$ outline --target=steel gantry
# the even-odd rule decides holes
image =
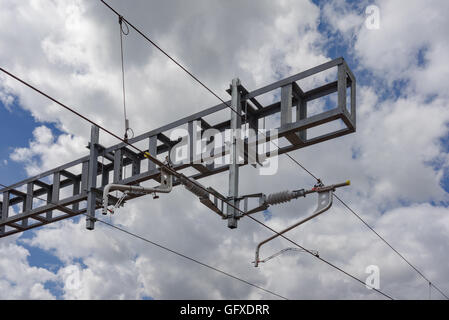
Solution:
[[[96,210],[103,207],[103,193],[106,185],[124,185],[138,187],[128,189],[138,191],[140,183],[150,180],[163,184],[168,175],[161,179],[161,168],[144,155],[148,153],[164,161],[175,146],[179,146],[182,139],[170,140],[169,133],[176,128],[186,127],[189,133],[187,138],[190,160],[179,163],[168,162],[173,170],[178,171],[192,167],[195,172],[186,179],[171,177],[169,188],[182,184],[199,197],[201,202],[227,220],[230,228],[237,228],[237,220],[243,215],[236,211],[236,207],[249,214],[262,210],[264,206],[262,201],[258,207],[249,210],[247,200],[255,195],[241,196],[238,192],[238,171],[240,166],[252,163],[247,151],[251,142],[247,137],[244,141],[245,151],[242,155],[243,161],[239,162],[237,142],[233,139],[229,145],[223,145],[209,154],[209,158],[194,162],[195,135],[214,128],[218,133],[231,129],[240,129],[245,126],[257,131],[256,141],[271,136],[269,132],[260,134],[260,120],[270,117],[280,124],[274,129],[281,144],[275,153],[281,154],[312,145],[351,133],[356,130],[356,79],[343,58],[338,58],[250,92],[242,85],[238,79],[234,79],[228,92],[232,96],[230,101],[222,103],[127,140],[130,144],[145,143],[146,147],[143,153],[135,152],[124,142],[108,147],[99,144],[99,128],[92,126],[90,144],[88,146],[91,154],[35,176],[13,184],[0,190],[2,197],[0,204],[0,237],[3,237],[81,214],[87,214],[86,228],[94,229]],[[211,188],[207,188],[208,194],[198,188],[198,184],[190,182],[229,170],[229,190],[226,208],[223,203],[223,196]],[[336,79],[304,92],[297,82],[334,68],[338,71]],[[323,111],[309,116],[308,112],[309,102],[337,93],[335,105],[326,107]],[[127,192],[123,199],[106,194],[105,205],[117,205],[154,191],[150,189],[145,192]],[[337,128],[311,138],[307,130],[337,120],[341,125]],[[274,102],[262,103],[259,97],[279,89],[281,94],[274,96]],[[230,106],[228,116],[215,123],[205,119],[220,115]],[[228,155],[235,161],[219,165],[211,160]],[[129,175],[124,175],[124,167],[130,168]],[[259,199],[267,199],[264,195],[258,194]],[[256,155],[255,163],[259,162]]]

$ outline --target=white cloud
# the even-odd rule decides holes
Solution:
[[[356,71],[367,70],[377,77],[375,82],[388,87],[394,80],[409,79],[400,98],[383,97],[380,88],[363,86],[358,87],[358,131],[354,134],[292,153],[305,166],[329,183],[351,179],[354,185],[338,192],[346,201],[408,258],[444,288],[448,288],[448,267],[444,261],[449,223],[447,208],[429,205],[429,201],[447,201],[447,194],[439,184],[449,158],[438,140],[448,134],[447,97],[443,79],[447,78],[445,66],[439,67],[447,58],[443,4],[426,5],[415,1],[408,5],[379,1],[382,29],[374,31],[363,28],[363,16],[336,1],[323,8],[322,17],[343,34],[346,42],[355,44],[353,52],[360,66],[350,66]],[[322,46],[328,41],[317,29],[320,17],[319,9],[309,1],[253,2],[193,2],[174,1],[157,5],[139,2],[132,6],[111,2],[216,91],[223,92],[232,78],[238,75],[250,90],[280,77],[298,72],[328,60]],[[75,1],[56,4],[44,1],[16,2],[2,0],[0,18],[6,23],[18,25],[17,36],[0,29],[0,43],[8,43],[12,54],[1,46],[0,57],[7,67],[115,132],[123,132],[117,18],[98,3]],[[32,272],[44,272],[43,280],[32,276],[14,297],[34,292],[36,297],[46,297],[41,281],[57,278],[64,287],[63,297],[70,299],[133,299],[148,296],[159,298],[269,298],[273,297],[101,225],[92,232],[85,230],[82,218],[79,223],[64,221],[38,229],[28,244],[55,254],[65,264],[55,275],[26,265],[24,260],[15,263]],[[256,243],[271,234],[248,220],[241,220],[237,230],[228,230],[224,222],[180,187],[158,201],[145,196],[128,204],[111,219],[130,230],[291,298],[380,298],[375,294],[305,254],[281,257],[255,270],[251,264]],[[427,298],[427,287],[415,273],[353,217],[336,203],[328,213],[287,235],[364,280],[366,265],[378,264],[381,271],[381,289],[399,298]],[[127,99],[131,125],[138,134],[217,103],[210,96],[140,38],[132,32],[125,40]],[[65,133],[56,137],[46,125],[35,128],[30,146],[15,149],[10,159],[24,163],[27,173],[32,175],[86,154],[89,125],[2,76],[2,94],[15,94],[24,108],[31,110],[36,119],[55,122]],[[242,169],[241,193],[268,192],[312,186],[314,181],[287,159],[281,156],[279,174],[272,177],[257,176],[252,168]],[[270,226],[281,229],[310,213],[315,205],[315,197],[309,197],[274,208]],[[226,175],[220,175],[201,181],[223,191],[227,188]],[[80,289],[74,291],[67,282],[67,271],[79,269]],[[292,244],[277,239],[262,249],[265,256]],[[417,66],[417,53],[424,45],[424,65]],[[438,31],[430,32],[426,17],[432,16]],[[110,145],[114,140],[102,133],[102,144]],[[436,170],[428,162],[438,161],[444,164]],[[432,93],[438,94],[432,101],[426,96]],[[49,12],[55,19],[43,19]],[[24,250],[16,245],[11,250]]]
[[[325,20],[333,29],[333,33],[340,31],[344,36],[350,36],[354,32],[360,29],[363,25],[365,17],[357,12],[353,12],[351,9],[351,5],[345,1],[341,0],[335,0],[337,1],[328,2],[323,6],[322,13],[325,18]],[[363,2],[357,4],[358,8],[363,6]]]
[[[13,236],[9,239],[2,239],[0,246],[0,267],[3,271],[0,277],[0,299],[53,299],[54,297],[50,291],[43,286],[48,281],[57,281],[56,275],[50,271],[44,268],[32,266],[29,265],[27,258],[30,254],[28,250],[21,246],[14,243],[18,236]]]
[[[80,157],[85,153],[87,143],[82,137],[75,137],[69,134],[60,134],[56,140],[50,128],[43,125],[35,128],[33,131],[33,140],[29,142],[29,147],[23,147],[14,149],[10,156],[13,161],[24,163],[28,175],[35,175],[39,173],[43,170],[47,170],[71,161]]]
[[[365,27],[365,7],[373,4],[366,1],[355,4],[350,4],[339,0],[327,3],[323,8],[323,15],[329,23],[333,32],[339,32],[347,40],[352,40],[349,51],[353,51],[359,63],[358,70],[368,70],[382,81],[379,85],[388,86],[397,80],[410,81],[409,85],[404,88],[403,94],[415,93],[425,95],[438,95],[447,97],[443,79],[447,78],[449,73],[448,52],[449,41],[445,32],[448,27],[448,22],[442,13],[448,11],[448,2],[432,1],[423,2],[418,0],[408,1],[407,4],[399,2],[379,0],[374,3],[379,9],[380,19],[379,29],[369,29]]]
[[[361,27],[355,47],[357,54],[360,58],[361,66],[366,67],[389,83],[399,79],[408,79],[412,82],[407,91],[413,90],[419,94],[429,95],[436,94],[447,97],[447,93],[442,80],[447,78],[449,74],[448,63],[449,58],[447,54],[449,47],[449,41],[445,32],[448,27],[448,22],[442,13],[448,11],[448,3],[437,1],[410,1],[406,4],[392,1],[378,1],[381,17],[380,30],[371,30]],[[424,65],[418,64],[421,53]]]
[[[0,92],[0,101],[3,105],[4,106],[9,110],[11,110],[11,105],[12,105],[14,101],[14,97],[7,92],[3,92],[4,88],[2,88],[0,87],[3,90],[1,91]]]

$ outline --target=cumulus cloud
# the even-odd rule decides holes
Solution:
[[[53,272],[41,267],[30,266],[27,258],[30,254],[28,250],[21,246],[15,243],[19,236],[14,236],[9,239],[3,239],[0,245],[0,266],[3,271],[0,277],[0,299],[53,299],[54,297],[50,290],[44,287],[47,281],[56,281],[57,277]]]
[[[9,110],[11,110],[11,107],[14,101],[14,97],[6,92],[0,91],[0,100],[5,107],[6,108]]]
[[[339,32],[358,65],[350,66],[356,72],[373,74],[372,82],[366,81],[358,87],[358,128],[357,133],[293,152],[293,156],[328,183],[352,180],[354,185],[338,192],[349,204],[436,283],[448,289],[448,265],[444,262],[449,224],[446,193],[440,184],[449,163],[447,152],[439,140],[448,134],[448,99],[444,84],[448,70],[439,64],[447,60],[446,20],[443,14],[445,4],[428,5],[418,1],[405,5],[395,2],[377,1],[381,15],[380,30],[364,29],[364,2],[354,8],[336,0],[320,8],[309,1],[258,1],[256,6],[251,2],[196,1],[136,2],[131,6],[111,1],[128,18],[143,29],[217,92],[224,92],[233,77],[239,76],[247,88],[252,89],[329,60],[325,50],[328,35],[319,31],[320,19],[334,28],[333,37]],[[7,23],[18,25],[17,36],[0,29],[0,42],[10,45],[0,47],[0,58],[8,68],[117,133],[123,132],[117,18],[98,3],[83,1],[56,3],[44,1],[18,2],[2,0],[0,18]],[[146,296],[169,299],[186,298],[273,298],[268,295],[97,223],[93,233],[84,229],[85,221],[62,221],[34,231],[27,244],[55,254],[63,265],[56,273],[26,265],[24,248],[13,242],[8,250],[20,252],[21,261],[11,261],[32,274],[13,297],[45,298],[52,296],[43,283],[48,279],[59,281],[66,299],[138,299]],[[303,253],[282,256],[256,269],[251,265],[256,244],[271,234],[249,220],[242,219],[237,230],[227,230],[225,223],[180,187],[156,201],[144,196],[129,203],[111,218],[113,223],[291,298],[317,299],[322,298],[376,299],[381,297]],[[427,298],[427,286],[408,266],[336,202],[329,212],[287,235],[364,280],[367,265],[379,265],[381,274],[381,289],[398,298]],[[218,103],[169,61],[148,45],[132,31],[124,40],[128,111],[135,133],[144,132]],[[89,125],[1,75],[0,98],[4,104],[14,96],[23,108],[30,110],[37,121],[53,121],[63,133],[57,137],[47,125],[37,127],[28,146],[15,149],[10,159],[22,163],[30,176],[86,154]],[[240,193],[269,192],[313,186],[314,181],[289,160],[281,156],[278,175],[258,176],[253,168],[241,169]],[[313,212],[316,198],[309,197],[271,209],[270,226],[279,230]],[[221,174],[201,181],[221,191],[227,190],[227,175]],[[264,257],[292,244],[279,239],[262,248]],[[400,94],[390,94],[398,81],[403,81]],[[101,133],[102,144],[110,145],[113,139]],[[6,279],[0,285],[7,285],[16,280]],[[55,19],[43,19],[50,12]]]
[[[358,68],[368,70],[384,82],[389,85],[396,81],[410,81],[409,85],[403,89],[406,94],[412,93],[430,96],[435,95],[447,97],[443,79],[447,79],[449,70],[448,63],[449,58],[447,54],[449,43],[445,33],[448,27],[448,22],[441,13],[448,11],[448,3],[437,1],[422,2],[417,0],[404,3],[380,0],[373,3],[379,8],[380,20],[379,29],[375,30],[366,28],[364,24],[366,18],[364,10],[368,3],[362,2],[355,7],[338,1],[330,2],[324,7],[324,11],[331,25],[347,37],[354,38],[354,50],[359,62]]]
[[[84,155],[87,143],[82,137],[75,137],[69,134],[61,134],[56,138],[53,134],[50,128],[43,125],[33,129],[33,139],[29,142],[29,146],[27,147],[16,148],[10,155],[11,160],[23,163],[28,174],[31,175],[35,175],[43,170],[47,170],[70,161]]]

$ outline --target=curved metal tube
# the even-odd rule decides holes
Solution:
[[[103,207],[102,212],[105,216],[107,214],[108,202],[108,196],[110,192],[115,190],[126,191],[134,193],[148,194],[155,193],[170,193],[173,187],[173,183],[172,175],[168,174],[161,170],[161,185],[153,188],[139,186],[135,186],[115,184],[108,184],[104,187],[103,194]]]
[[[254,260],[255,267],[258,267],[258,263],[262,261],[259,260],[259,253],[261,246],[270,241],[283,234],[304,223],[316,217],[326,211],[331,207],[333,198],[333,190],[326,190],[328,191],[318,192],[318,205],[316,209],[312,215],[294,224],[274,235],[270,237],[259,243],[256,249],[255,258],[255,262]]]

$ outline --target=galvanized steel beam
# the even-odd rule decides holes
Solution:
[[[201,134],[208,129],[215,129],[221,132],[247,124],[252,128],[258,130],[258,121],[269,116],[279,116],[281,125],[277,128],[279,138],[286,138],[288,142],[276,152],[282,154],[348,134],[356,130],[356,79],[342,57],[331,61],[250,92],[240,84],[236,86],[240,103],[233,99],[183,118],[130,139],[129,143],[145,142],[149,153],[156,156],[170,151],[180,141],[172,141],[167,135],[170,130],[182,127],[194,131],[194,120],[202,127],[197,134]],[[113,183],[134,185],[151,179],[157,181],[160,176],[159,168],[141,154],[130,151],[123,142],[109,147],[103,147],[98,144],[98,129],[92,128],[90,145],[90,155],[75,160],[1,189],[0,193],[3,197],[0,202],[0,237],[23,231],[84,213],[88,214],[86,225],[88,229],[93,229],[95,220],[95,210],[101,206],[101,195],[103,187],[109,180],[109,175],[112,171]],[[190,162],[174,164],[173,169],[178,170],[193,167],[198,172],[191,175],[191,179],[199,179],[230,170],[229,195],[233,204],[238,205],[238,168],[248,162],[217,165]],[[307,91],[301,89],[297,81],[317,74],[332,68],[337,68],[337,79]],[[325,97],[333,93],[338,93],[337,105],[313,116],[308,116],[307,105],[310,101]],[[307,130],[335,120],[340,120],[345,127],[309,139]],[[260,101],[259,96],[278,89],[282,90],[279,99],[264,106]],[[209,118],[231,106],[243,116],[239,117],[232,111],[214,124]],[[211,160],[227,155],[230,149],[223,146],[204,158]],[[228,222],[230,227],[236,226],[238,217],[228,207]],[[123,168],[129,165],[133,168],[130,176],[123,178]],[[67,187],[72,187],[72,194],[62,196],[61,190]],[[98,158],[103,156],[110,163],[102,164]],[[101,176],[101,186],[96,186],[97,176]],[[142,161],[148,161],[148,166],[142,167]],[[130,195],[128,201],[141,195]],[[179,185],[179,181],[174,180],[173,186]],[[248,139],[244,142],[246,153]],[[204,200],[207,205],[213,207],[210,203]],[[18,213],[17,205],[22,208]]]

